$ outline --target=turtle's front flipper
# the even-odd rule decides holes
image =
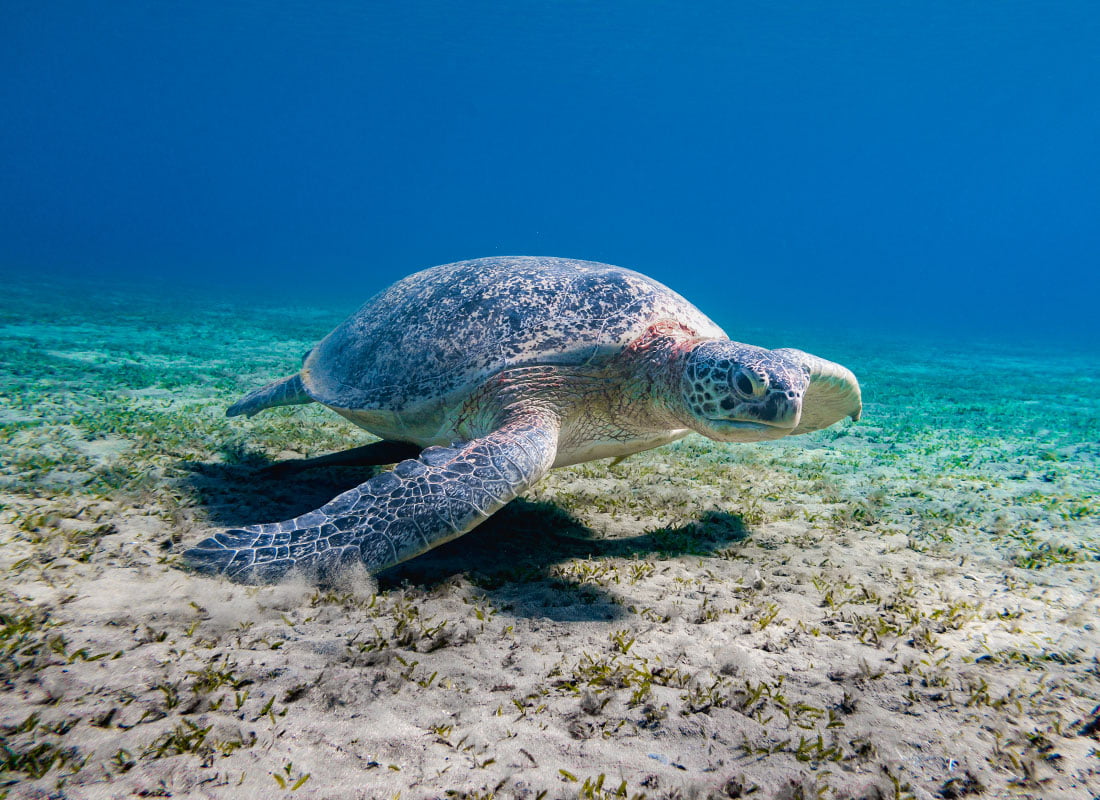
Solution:
[[[183,553],[184,564],[197,571],[210,574],[223,573],[233,580],[256,583],[276,581],[293,566],[327,574],[343,563],[359,560],[372,572],[389,567],[466,533],[533,484],[549,470],[556,457],[558,422],[549,415],[532,414],[517,418],[488,435],[454,448],[429,447],[415,460],[401,461],[392,472],[383,473],[344,493],[317,510],[287,521],[222,531]]]
[[[405,459],[416,458],[421,451],[421,447],[406,442],[383,440],[359,447],[311,458],[292,459],[271,464],[263,468],[263,473],[273,477],[288,477],[310,469],[329,466],[377,466],[395,463]]]

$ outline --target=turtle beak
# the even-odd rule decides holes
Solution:
[[[862,414],[861,388],[853,372],[841,365],[795,349],[774,350],[799,364],[808,381],[801,402],[801,416],[792,433],[798,435],[827,427],[847,417],[857,422]]]
[[[760,409],[761,421],[774,427],[790,432],[798,426],[802,411],[802,393],[778,387],[769,390]]]

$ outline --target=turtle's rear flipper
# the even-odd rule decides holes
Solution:
[[[421,451],[422,447],[404,442],[383,440],[359,447],[311,458],[286,460],[269,465],[261,471],[266,475],[272,477],[288,477],[313,468],[333,466],[377,466],[393,464],[403,460],[417,457]]]
[[[418,459],[402,461],[390,472],[383,473],[342,494],[319,509],[290,520],[219,532],[183,553],[184,564],[200,573],[222,573],[233,580],[252,583],[276,581],[294,566],[324,577],[348,561],[359,561],[371,572],[382,570],[466,533],[530,486],[550,469],[556,457],[558,420],[535,412],[515,419],[488,435],[455,448],[431,447],[423,451]]]
[[[280,406],[311,403],[313,399],[306,391],[299,373],[295,375],[273,382],[251,392],[227,409],[226,416],[232,417],[244,414],[249,417],[265,409]]]

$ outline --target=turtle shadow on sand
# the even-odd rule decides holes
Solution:
[[[597,583],[577,581],[566,575],[557,574],[553,567],[581,558],[643,558],[654,553],[662,556],[703,555],[744,541],[751,535],[740,516],[718,511],[705,512],[696,521],[679,527],[652,529],[638,535],[619,538],[602,536],[556,504],[515,499],[474,530],[413,559],[376,574],[380,589],[393,589],[405,585],[426,589],[436,588],[458,576],[465,576],[493,600],[517,616],[540,616],[558,621],[611,620],[626,615],[620,603]],[[250,521],[283,519],[313,509],[382,470],[375,467],[327,467],[287,474],[276,464],[252,457],[244,463],[186,463],[183,487],[199,502],[212,526],[233,527]]]
[[[597,583],[579,580],[567,573],[560,574],[553,567],[578,559],[643,558],[650,556],[711,555],[715,550],[745,541],[751,535],[740,516],[719,511],[706,511],[696,520],[680,527],[651,529],[637,535],[623,537],[601,536],[559,506],[548,502],[534,502],[517,498],[472,532],[420,556],[377,574],[380,588],[393,588],[405,584],[431,589],[463,573],[488,596],[516,616],[537,616],[559,621],[612,620],[629,616],[619,600]]]
[[[274,462],[250,452],[245,454],[233,453],[230,462],[183,462],[179,466],[187,472],[180,483],[202,506],[212,527],[236,528],[261,521],[268,522],[294,517],[324,505],[339,494],[360,484],[384,470],[379,467],[335,467],[294,471],[285,469],[296,462]]]

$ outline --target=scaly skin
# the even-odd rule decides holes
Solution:
[[[208,538],[183,554],[184,561],[194,570],[208,574],[223,573],[233,580],[244,582],[270,582],[280,579],[292,566],[326,576],[345,563],[358,561],[374,573],[466,533],[538,480],[550,469],[556,451],[558,422],[552,415],[524,414],[505,423],[489,435],[456,448],[429,447],[418,458],[400,462],[392,472],[383,473],[342,494],[319,509],[287,521],[228,530]]]

